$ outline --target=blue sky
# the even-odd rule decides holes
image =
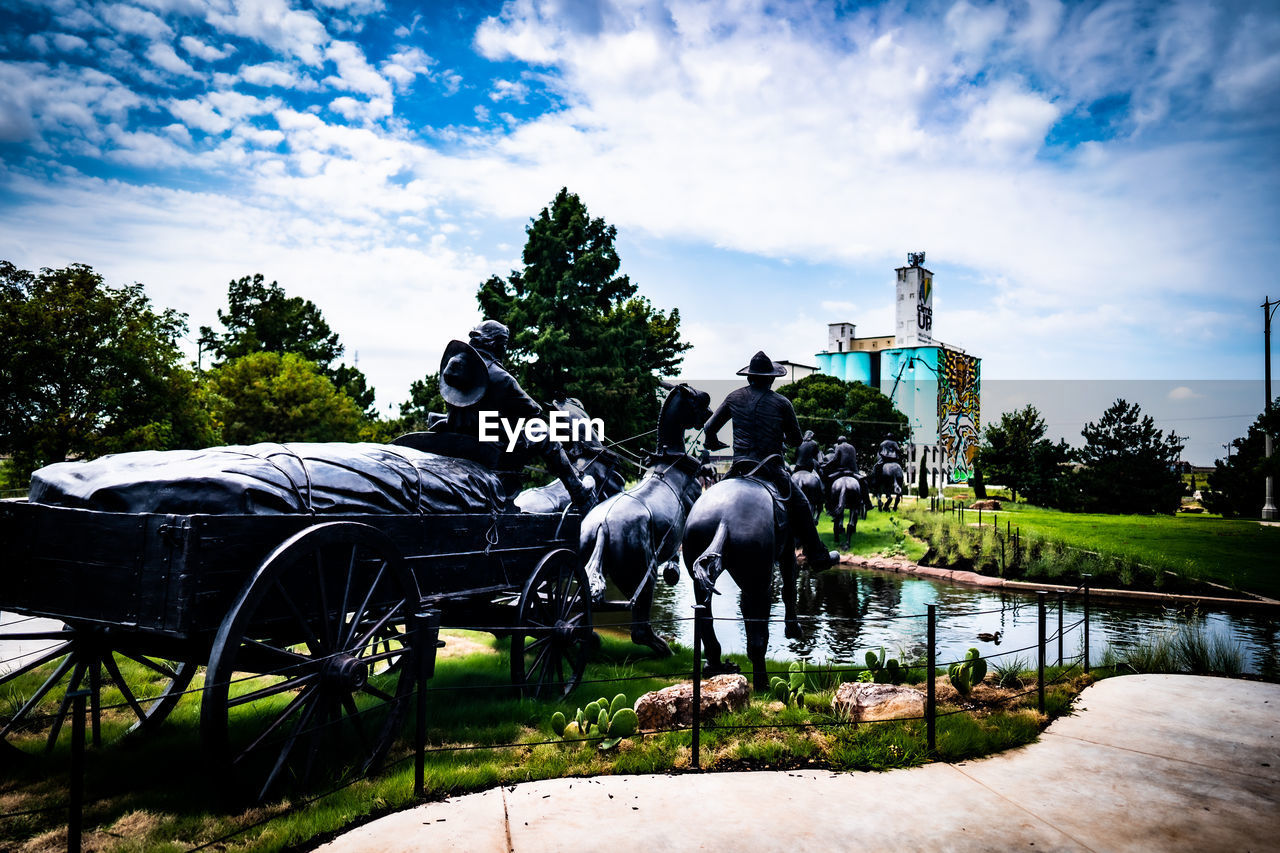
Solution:
[[[409,383],[434,368],[445,343],[477,321],[474,293],[480,281],[518,266],[526,222],[565,185],[618,229],[624,269],[659,308],[681,308],[689,378],[730,376],[757,349],[802,363],[824,344],[827,321],[852,321],[867,335],[891,331],[893,268],[921,249],[935,275],[935,337],[982,356],[984,380],[1124,379],[1181,381],[1261,378],[1261,300],[1280,295],[1273,272],[1280,264],[1280,8],[1273,2],[824,2],[515,0],[505,3],[248,0],[0,0],[0,257],[29,268],[87,262],[116,284],[141,280],[155,303],[189,313],[192,327],[212,323],[230,279],[257,272],[318,303],[387,406],[406,398]],[[1181,394],[1190,416],[1248,414],[1205,411],[1205,398]]]

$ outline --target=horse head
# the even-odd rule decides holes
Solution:
[[[658,434],[658,449],[659,455],[668,450],[684,451],[684,432],[689,429],[700,429],[711,416],[710,397],[708,393],[695,389],[686,383],[676,385],[660,381],[660,385],[670,391],[664,403],[659,417]]]

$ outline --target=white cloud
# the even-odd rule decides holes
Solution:
[[[1186,386],[1179,386],[1170,390],[1167,396],[1169,400],[1177,402],[1183,402],[1202,398],[1203,395]]]
[[[225,45],[221,48],[209,45],[199,39],[189,35],[184,35],[180,40],[180,45],[190,56],[208,62],[214,62],[225,58],[235,51],[231,45]]]
[[[57,33],[50,36],[53,46],[59,51],[66,53],[79,53],[87,51],[89,47],[88,42],[84,39],[75,35],[64,33]]]
[[[233,10],[224,7],[209,11],[207,22],[225,34],[250,38],[313,66],[319,66],[324,60],[323,48],[330,41],[325,27],[312,12],[292,9],[286,0],[255,0],[235,4]]]
[[[419,48],[414,47],[399,50],[382,63],[380,67],[381,73],[394,82],[399,89],[407,89],[417,76],[428,74],[435,60]]]
[[[151,40],[170,39],[173,34],[172,28],[154,13],[128,4],[121,3],[104,5],[99,9],[103,22],[116,32],[121,34],[141,36]]]
[[[522,82],[498,79],[494,81],[489,97],[492,101],[497,102],[509,99],[524,104],[528,94],[528,86]]]
[[[376,98],[391,98],[391,87],[389,82],[372,67],[368,63],[361,48],[354,43],[334,41],[326,48],[326,58],[334,63],[338,72],[336,76],[331,76],[325,79],[327,84],[339,89],[367,95]]]
[[[296,68],[284,62],[269,62],[247,66],[241,69],[240,76],[246,83],[259,86],[289,89],[297,91],[314,91],[319,89],[319,85],[314,79],[300,74]]]
[[[146,57],[156,67],[173,74],[187,77],[202,78],[203,76],[182,59],[169,44],[154,43],[146,50]]]

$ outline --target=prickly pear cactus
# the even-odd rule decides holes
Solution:
[[[567,722],[564,712],[556,711],[551,718],[551,727],[553,732],[558,736],[563,737]]]

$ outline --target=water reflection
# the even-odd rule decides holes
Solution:
[[[802,658],[814,661],[861,662],[866,651],[884,647],[891,655],[925,659],[927,604],[936,605],[939,664],[961,659],[968,648],[977,647],[985,657],[1007,661],[1020,656],[1034,667],[1037,641],[1037,604],[1035,594],[950,584],[929,579],[865,570],[836,570],[813,575],[803,571],[798,582],[797,609],[808,636],[801,642],[783,637],[780,582],[775,579],[773,617],[768,654],[782,659]],[[1246,672],[1280,679],[1280,625],[1272,611],[1203,611],[1197,614],[1159,606],[1092,600],[1089,643],[1092,661],[1097,662],[1108,645],[1123,650],[1155,630],[1167,629],[1196,618],[1210,635],[1230,638],[1243,648]],[[690,581],[685,575],[675,588],[659,583],[652,611],[656,630],[685,644],[692,643],[691,607],[693,602]],[[720,577],[712,608],[718,637],[727,653],[745,653],[745,633],[739,618],[739,590],[727,574]],[[1062,610],[1064,659],[1079,655],[1083,646],[1082,604],[1078,598],[1066,598]],[[1058,598],[1052,593],[1047,598],[1048,662],[1057,662]],[[998,639],[978,639],[998,633]]]

